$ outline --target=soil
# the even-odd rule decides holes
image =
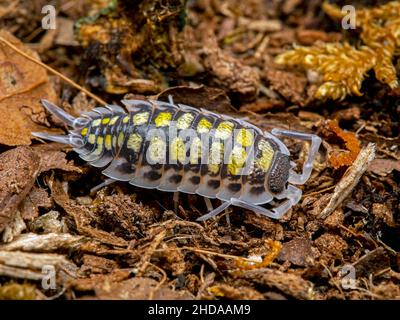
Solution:
[[[400,299],[400,89],[383,84],[370,69],[363,79],[360,96],[347,94],[344,100],[320,99],[315,95],[320,77],[311,70],[277,64],[275,58],[296,46],[325,45],[332,42],[360,44],[360,30],[345,30],[321,8],[323,1],[291,0],[170,0],[113,1],[109,0],[51,1],[57,12],[56,29],[44,29],[42,8],[50,1],[39,0],[31,1],[8,0],[0,2],[0,244],[0,299],[319,299]],[[170,94],[176,102],[247,120],[266,131],[282,128],[317,134],[323,139],[311,177],[301,188],[303,197],[281,220],[274,220],[234,206],[206,222],[196,222],[196,218],[208,212],[203,197],[181,193],[176,211],[171,193],[137,188],[120,181],[90,193],[92,188],[104,181],[101,170],[87,165],[69,146],[35,139],[30,132],[66,133],[66,127],[41,107],[40,99],[48,99],[76,117],[104,102],[121,105],[121,99],[156,99],[167,101]],[[309,145],[292,139],[283,139],[299,169],[307,156]],[[389,1],[362,0],[350,2],[357,8],[376,8]],[[393,69],[399,75],[400,60],[393,54]],[[329,1],[340,6],[350,1]],[[211,200],[214,208],[221,203],[217,200]]]

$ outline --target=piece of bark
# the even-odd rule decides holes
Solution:
[[[282,248],[277,258],[280,261],[288,261],[295,265],[300,266],[307,266],[313,264],[313,255],[311,243],[310,239],[302,238],[296,238],[288,242],[282,244]]]
[[[0,155],[0,234],[4,229],[13,220],[20,204],[25,198],[33,186],[36,178],[40,172],[39,157],[28,147],[18,147],[5,152]]]

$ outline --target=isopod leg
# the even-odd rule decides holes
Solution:
[[[212,203],[210,199],[206,197],[203,197],[208,211],[210,212],[214,209]]]
[[[256,205],[237,199],[231,199],[230,201],[232,205],[244,208],[250,210],[254,212],[274,219],[278,219],[282,218],[289,209],[294,205],[298,203],[302,195],[302,191],[294,186],[288,184],[288,188],[283,196],[289,200],[287,200],[277,207],[271,210],[264,208],[261,206]]]
[[[208,213],[202,216],[195,220],[198,221],[204,221],[217,215],[221,212],[223,211],[231,205],[231,202],[229,201],[225,202],[223,202],[220,206]]]
[[[109,178],[103,181],[103,182],[96,186],[91,189],[90,192],[92,194],[96,192],[100,189],[115,182],[116,182],[116,180]]]
[[[321,143],[321,138],[316,135],[297,132],[293,131],[277,129],[274,129],[270,132],[274,135],[278,135],[306,141],[311,141],[311,145],[307,159],[303,165],[303,170],[301,174],[299,174],[291,170],[289,176],[288,182],[291,183],[300,185],[305,183],[309,178],[311,174],[313,166],[313,162],[316,156]]]

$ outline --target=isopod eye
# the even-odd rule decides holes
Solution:
[[[275,194],[279,194],[284,190],[289,177],[289,171],[291,167],[289,156],[281,153],[278,153],[275,158],[271,167],[270,172],[268,176],[268,190]]]

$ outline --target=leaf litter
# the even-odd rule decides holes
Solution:
[[[29,55],[41,61],[71,79],[66,86],[41,66],[16,53],[0,41],[0,107],[3,115],[0,122],[0,177],[0,299],[302,299],[395,299],[400,297],[399,223],[399,91],[381,82],[363,78],[363,95],[324,103],[314,99],[320,79],[314,72],[305,73],[276,64],[275,59],[297,42],[304,46],[313,46],[317,40],[321,47],[356,39],[355,35],[338,31],[336,22],[319,13],[324,1],[247,1],[173,1],[166,7],[156,0],[143,0],[130,4],[120,1],[87,1],[68,7],[61,6],[59,13],[70,33],[36,32],[32,25],[39,27],[41,14],[26,2],[18,6],[2,7],[1,36]],[[93,108],[99,100],[118,103],[124,98],[155,98],[167,101],[172,94],[174,101],[247,120],[266,130],[278,127],[319,134],[324,140],[311,178],[303,188],[303,200],[283,219],[276,221],[236,208],[202,224],[193,221],[207,210],[202,198],[182,194],[175,213],[171,194],[140,189],[121,183],[106,186],[91,195],[90,190],[104,179],[97,170],[88,166],[68,147],[31,140],[30,131],[61,131],[65,129],[45,113],[39,102],[43,97],[58,103],[74,115]],[[43,265],[55,266],[58,277],[56,290],[45,290],[40,285]],[[356,269],[356,285],[350,289],[341,288],[342,267],[349,265]],[[287,139],[287,144],[297,163],[304,161],[309,146]],[[82,86],[69,86],[72,81],[86,86],[97,95],[89,96],[75,91]],[[371,7],[362,11],[368,24],[380,11]],[[388,13],[381,22],[395,30],[396,25]],[[365,43],[372,45],[367,38],[363,27],[361,37]],[[325,6],[325,11],[335,19],[335,12]],[[71,37],[71,25],[75,25],[76,40]],[[41,0],[34,4],[40,9]],[[35,13],[27,16],[26,9]]]

